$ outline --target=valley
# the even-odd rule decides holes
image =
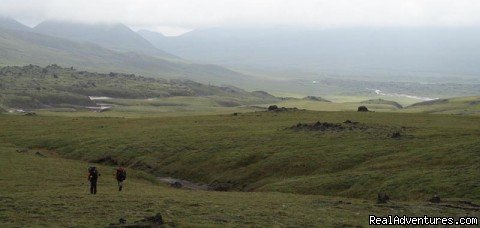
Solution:
[[[472,225],[477,225],[480,214],[480,76],[479,66],[480,31],[474,23],[458,25],[429,23],[407,26],[403,23],[422,20],[432,7],[420,7],[420,3],[400,4],[402,23],[387,25],[392,17],[384,17],[379,24],[356,25],[367,15],[380,18],[382,14],[360,4],[355,5],[355,24],[346,25],[327,18],[337,16],[348,17],[342,7],[320,14],[328,16],[319,23],[311,20],[331,3],[298,11],[306,1],[251,4],[244,13],[236,14],[237,8],[226,17],[217,9],[241,6],[247,1],[217,4],[208,1],[159,3],[155,1],[129,2],[47,1],[39,7],[20,1],[3,3],[0,12],[0,227],[369,227],[374,216],[447,217],[455,221],[467,216]],[[256,23],[244,26],[230,20],[240,15]],[[441,21],[458,17],[445,13],[458,5],[442,8]],[[269,11],[280,10],[280,17],[269,21]],[[175,17],[174,6],[182,8],[177,14],[188,12],[188,16]],[[420,9],[412,15],[403,15],[409,8]],[[292,23],[298,18],[303,18],[303,26]],[[178,34],[166,37],[159,30]],[[254,11],[265,10],[260,18]]]

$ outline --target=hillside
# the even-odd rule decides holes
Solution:
[[[480,114],[480,97],[476,96],[471,97],[461,97],[445,99],[440,99],[436,100],[417,103],[411,105],[407,107],[405,111],[410,112],[423,112],[427,113],[448,114],[476,115]]]
[[[219,105],[232,106],[255,103],[265,103],[277,100],[274,96],[257,92],[250,93],[234,87],[222,87],[205,85],[191,81],[157,79],[138,76],[132,74],[110,73],[106,74],[100,73],[92,73],[84,71],[79,71],[72,68],[63,68],[56,65],[50,65],[44,68],[33,65],[19,67],[6,67],[0,68],[0,104],[5,107],[29,109],[33,108],[94,106],[95,102],[89,99],[89,96],[106,97],[121,99],[143,99],[146,104],[146,99],[176,97],[202,97],[217,101]],[[155,101],[148,101],[151,105],[155,105]]]
[[[206,65],[196,64],[180,61],[172,61],[135,53],[131,52],[127,53],[119,52],[104,48],[94,44],[76,42],[61,38],[49,36],[27,31],[13,30],[0,28],[0,66],[13,65],[22,65],[33,64],[43,66],[54,64],[65,66],[73,66],[78,69],[104,73],[113,72],[131,73],[160,78],[190,79],[196,81],[206,83],[213,83],[217,85],[226,84],[238,84],[249,78],[248,76],[214,65]]]
[[[46,21],[39,24],[32,29],[36,32],[41,33],[46,35],[59,37],[75,41],[90,42],[114,50],[128,52],[135,52],[139,54],[143,54],[162,58],[173,59],[178,58],[157,48],[142,37],[123,24],[86,24],[70,22],[50,21]]]
[[[0,16],[0,28],[10,29],[13,30],[17,30],[28,31],[33,30],[29,27],[24,25],[13,19],[5,17]]]
[[[128,167],[145,171],[157,176],[169,176],[207,184],[215,189],[263,192],[285,192],[299,194],[318,195],[367,199],[375,199],[378,192],[387,192],[392,199],[423,202],[437,193],[443,198],[464,198],[479,201],[480,191],[478,184],[480,164],[478,137],[480,122],[479,117],[440,115],[372,112],[367,113],[351,112],[316,112],[296,110],[287,110],[278,112],[256,112],[232,115],[144,118],[90,118],[80,117],[0,115],[0,139],[19,148],[29,148],[53,151],[64,157],[107,164],[121,164]]]
[[[368,100],[360,102],[362,104],[384,104],[393,106],[399,109],[402,109],[403,107],[402,105],[397,102],[393,101],[386,100],[382,99],[372,99]]]
[[[42,226],[55,227],[105,227],[112,223],[117,223],[121,217],[129,224],[160,213],[165,223],[164,227],[236,227],[251,226],[268,227],[273,225],[280,226],[300,226],[311,227],[321,225],[332,227],[359,226],[368,226],[368,215],[404,214],[408,216],[417,216],[421,214],[427,214],[431,216],[479,216],[477,212],[461,208],[469,206],[452,200],[439,205],[422,202],[414,203],[392,202],[388,205],[379,205],[371,201],[319,196],[308,196],[274,193],[209,192],[203,191],[181,190],[152,183],[153,177],[129,168],[125,189],[120,195],[116,190],[116,182],[110,175],[115,167],[96,165],[102,174],[99,181],[98,193],[95,197],[88,194],[88,184],[85,178],[88,163],[63,159],[54,154],[36,150],[32,150],[19,153],[16,148],[1,144],[0,149],[0,183],[2,187],[0,191],[0,223],[4,227],[38,227]]]

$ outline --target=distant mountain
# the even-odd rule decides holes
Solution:
[[[13,19],[5,17],[0,16],[0,28],[10,29],[15,30],[29,31],[33,29]]]
[[[142,30],[137,31],[137,33],[153,44],[155,45],[156,44],[163,44],[167,42],[170,42],[172,39],[160,33],[142,29]],[[163,45],[159,45],[161,46]]]
[[[126,52],[134,52],[158,57],[175,59],[176,57],[168,53],[157,48],[141,36],[133,31],[125,25],[117,23],[115,24],[86,24],[70,22],[50,21],[45,21],[34,27],[34,31],[47,35],[59,37],[77,41],[90,42],[114,50]]]
[[[80,69],[98,72],[120,72],[140,74],[146,76],[165,78],[188,79],[205,83],[238,85],[247,80],[247,76],[216,65],[209,65],[195,64],[180,60],[173,60],[166,58],[159,58],[133,52],[121,52],[108,49],[92,43],[84,42],[77,42],[66,39],[23,30],[5,29],[0,26],[0,66],[5,65],[19,65],[34,64],[44,66],[51,64],[57,64],[63,66],[72,66]]]
[[[394,76],[401,81],[406,76],[416,79],[417,76],[480,75],[480,28],[471,27],[447,28],[355,28],[333,29],[230,29],[224,28],[208,29],[193,31],[177,37],[166,37],[152,32],[142,31],[138,33],[158,47],[181,57],[192,60],[237,67],[252,68],[282,72],[286,70],[299,70],[306,73],[301,77],[311,77],[315,72],[317,76],[322,74]]]

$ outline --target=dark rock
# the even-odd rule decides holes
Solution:
[[[151,217],[147,217],[135,223],[148,223],[152,225],[163,225],[164,223],[162,216],[160,213],[155,214],[157,215]]]
[[[377,203],[387,203],[390,199],[390,198],[386,193],[382,192],[383,193],[378,193],[377,198]]]
[[[359,106],[357,110],[359,112],[368,112],[369,111],[367,107],[365,106]]]
[[[176,188],[182,188],[183,187],[182,183],[178,181],[173,181],[175,182],[170,183],[170,186]]]
[[[232,187],[233,186],[229,183],[225,183],[215,182],[213,183],[208,186],[208,190],[219,191],[229,191]]]
[[[439,196],[437,195],[434,196],[428,200],[429,202],[434,203],[441,203],[441,200]]]
[[[42,157],[47,157],[41,153],[37,151],[35,154],[36,155]]]
[[[24,153],[28,152],[28,149],[24,148],[20,148],[22,149],[17,149],[16,152],[20,153]]]
[[[233,113],[233,116],[237,116],[239,114],[237,113]]]
[[[159,213],[154,216],[150,217],[146,217],[143,219],[130,224],[127,224],[125,219],[121,218],[119,219],[119,223],[115,224],[116,223],[109,224],[108,228],[109,227],[113,228],[114,227],[127,227],[134,228],[132,227],[139,228],[159,227],[161,227],[165,224],[162,217],[160,213]],[[174,225],[173,223],[171,224],[169,223],[170,226]]]
[[[395,133],[394,131],[390,137],[393,138],[400,138],[402,136],[400,132],[399,131],[395,131]]]
[[[274,111],[278,109],[278,106],[276,105],[272,105],[268,107],[268,111]]]
[[[335,123],[321,122],[317,121],[316,123],[312,124],[304,124],[300,123],[290,128],[292,129],[297,130],[301,130],[320,131],[340,131],[345,129],[345,127],[341,124]]]
[[[357,124],[360,122],[350,121],[352,120],[347,120],[342,123],[347,124]]]
[[[118,165],[118,162],[110,156],[106,156],[104,157],[103,157],[99,159],[91,161],[91,162],[96,163],[106,164],[111,165]]]

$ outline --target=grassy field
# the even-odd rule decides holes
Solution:
[[[440,204],[434,204],[423,202],[391,202],[385,205],[376,204],[371,200],[363,200],[332,197],[265,192],[212,192],[175,189],[151,182],[151,177],[141,172],[129,170],[129,175],[123,192],[119,193],[112,175],[114,167],[98,166],[102,175],[99,180],[98,194],[93,196],[88,193],[88,184],[86,180],[86,170],[89,164],[79,161],[62,159],[53,153],[41,150],[42,156],[35,155],[36,150],[20,153],[10,144],[0,144],[0,226],[8,227],[104,227],[111,223],[116,223],[122,217],[129,223],[161,212],[167,227],[175,226],[186,227],[253,227],[367,227],[368,217],[372,213],[378,216],[392,214],[415,216],[480,216],[479,212],[471,210],[454,199]]]
[[[369,199],[375,198],[378,192],[386,191],[396,200],[423,201],[436,194],[450,198],[465,198],[478,200],[480,195],[479,179],[480,159],[479,148],[480,118],[473,116],[386,113],[288,111],[284,112],[258,112],[222,115],[148,118],[108,118],[0,115],[0,142],[10,143],[20,148],[37,148],[51,150],[65,157],[95,162],[122,164],[160,176],[172,176],[206,184],[219,183],[227,185],[231,190],[254,191],[272,191]],[[339,124],[347,120],[358,121],[365,129],[317,131],[290,129],[294,125],[319,121]],[[400,138],[390,138],[394,132],[401,132]]]
[[[237,112],[250,112],[258,110],[264,110],[268,105],[264,104],[257,106],[243,105],[232,107],[226,107],[221,105],[222,103],[236,101],[232,98],[218,97],[214,96],[204,97],[187,97],[178,96],[174,97],[159,98],[145,99],[113,99],[100,101],[113,106],[109,111],[101,112],[93,112],[87,109],[74,109],[67,111],[64,109],[58,109],[48,108],[35,110],[35,112],[41,115],[52,116],[83,117],[126,117],[130,118],[149,117],[161,117],[207,115],[230,114]]]
[[[472,96],[470,97],[459,97],[447,99],[442,99],[426,102],[418,103],[408,107],[408,108],[402,111],[406,112],[422,112],[426,113],[447,114],[473,115],[480,115],[480,96]]]

